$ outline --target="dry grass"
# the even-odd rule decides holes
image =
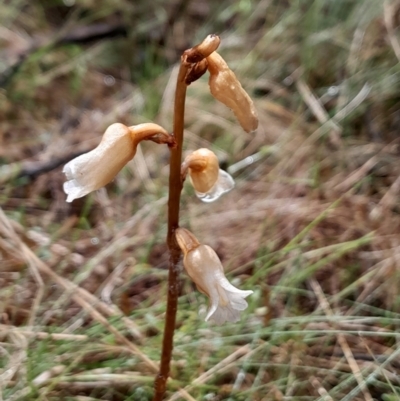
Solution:
[[[44,172],[44,167],[95,146],[105,128],[114,121],[136,124],[151,119],[170,129],[175,60],[180,51],[211,31],[222,32],[222,53],[255,99],[261,126],[254,135],[245,135],[226,109],[211,99],[205,77],[188,88],[186,148],[211,147],[236,178],[236,189],[214,204],[200,204],[185,185],[182,207],[182,224],[217,251],[229,275],[242,288],[256,291],[240,323],[219,328],[202,321],[206,301],[183,274],[168,400],[229,400],[395,400],[400,398],[399,365],[400,286],[399,147],[399,1],[376,0],[220,2],[183,2],[164,6],[155,1],[153,10],[121,0],[98,9],[88,3],[53,7],[23,2],[1,2],[1,43],[0,143],[0,400],[151,400],[153,377],[159,359],[166,289],[165,214],[168,150],[148,143],[107,189],[70,204],[65,203],[61,166]],[[120,29],[115,36],[78,41],[69,36],[80,27],[92,27],[99,23]]]

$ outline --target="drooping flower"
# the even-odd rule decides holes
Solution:
[[[215,51],[207,57],[208,67],[210,74],[209,82],[210,90],[213,96],[228,107],[231,108],[242,127],[247,132],[254,131],[258,126],[258,116],[252,100],[242,86],[234,73],[229,67],[223,58]]]
[[[196,194],[199,199],[207,203],[215,201],[223,194],[231,190],[234,186],[234,180],[228,173],[220,169],[217,157],[213,152],[205,148],[201,148],[189,154],[182,163],[181,172],[182,177],[184,178],[188,172]]]
[[[164,143],[173,144],[173,137],[159,125],[152,123],[147,123],[129,127],[119,123],[115,123],[108,127],[104,134],[100,143],[96,148],[89,152],[81,155],[67,163],[64,167],[63,171],[68,179],[63,185],[64,191],[67,195],[67,202],[70,202],[104,186],[114,179],[116,175],[135,155],[138,143],[142,140],[148,139],[158,143]]]
[[[177,228],[176,233],[177,241],[184,255],[183,264],[188,274],[195,283],[198,290],[210,298],[210,305],[206,316],[205,321],[212,320],[218,324],[222,324],[227,321],[232,322],[240,321],[240,311],[245,310],[248,305],[245,298],[253,293],[251,290],[247,291],[240,290],[233,286],[225,277],[223,267],[215,251],[209,246],[200,244],[194,235],[189,231],[183,228]]]

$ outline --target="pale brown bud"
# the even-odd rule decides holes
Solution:
[[[192,63],[196,63],[202,60],[207,57],[218,48],[220,43],[220,39],[218,35],[214,34],[209,34],[203,41],[203,42],[197,45],[190,49],[186,50],[183,54],[183,59],[187,62]]]
[[[213,320],[218,324],[222,324],[226,321],[235,322],[240,319],[240,311],[246,309],[248,305],[245,298],[253,293],[253,291],[244,291],[240,290],[229,283],[225,276],[223,267],[216,253],[211,247],[199,243],[195,236],[189,231],[180,227],[176,231],[176,238],[181,249],[184,255],[183,264],[189,276],[194,282],[198,290],[210,298],[210,306],[205,319],[206,321]]]
[[[189,154],[182,163],[181,172],[182,180],[186,177],[187,172],[189,172],[189,176],[198,198],[204,202],[212,202],[218,199],[222,194],[231,190],[234,186],[234,180],[228,173],[220,169],[217,157],[211,150],[205,148],[201,148]]]
[[[168,132],[158,125],[153,123],[147,123],[129,127],[119,123],[116,123],[107,128],[100,143],[95,149],[72,160],[64,166],[63,172],[66,174],[68,181],[64,183],[64,191],[67,195],[67,202],[71,202],[75,199],[83,196],[108,184],[116,175],[135,155],[138,143],[142,140],[156,138],[156,142],[171,144],[172,136]]]
[[[252,100],[243,88],[236,76],[223,59],[217,52],[213,52],[210,56],[207,57],[208,67],[210,74],[209,82],[210,90],[213,96],[228,107],[231,108],[242,127],[247,132],[254,131],[258,126],[258,116]]]

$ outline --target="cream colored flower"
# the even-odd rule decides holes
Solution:
[[[183,264],[189,276],[195,283],[199,291],[208,296],[210,300],[210,306],[206,316],[205,321],[212,320],[218,324],[222,324],[227,321],[232,322],[240,321],[240,311],[245,310],[248,305],[245,298],[253,293],[251,290],[247,291],[240,290],[233,286],[225,277],[223,267],[215,251],[209,246],[200,244],[191,232],[179,227],[176,231],[176,237],[180,247],[184,254]]]
[[[207,57],[208,67],[210,74],[209,82],[210,90],[213,96],[228,107],[231,108],[242,127],[247,132],[254,131],[258,126],[258,116],[252,100],[242,86],[234,73],[229,67],[223,58],[215,51]]]
[[[63,170],[67,177],[68,181],[63,184],[64,191],[67,195],[67,202],[70,202],[104,186],[114,179],[117,173],[134,157],[138,143],[142,140],[149,139],[159,143],[173,143],[172,137],[163,128],[156,124],[151,123],[147,123],[129,127],[119,123],[115,123],[109,127],[104,134],[100,143],[95,149],[76,158],[67,163]]]
[[[184,178],[189,171],[189,176],[195,190],[197,197],[204,202],[212,202],[218,199],[223,194],[231,190],[234,186],[234,180],[228,173],[220,169],[217,157],[213,152],[205,148],[201,148],[191,153],[187,156],[182,164],[181,171],[182,178]]]

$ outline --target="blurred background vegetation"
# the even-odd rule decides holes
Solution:
[[[153,120],[171,131],[174,86],[180,54],[212,32],[222,36],[220,51],[254,100],[261,119],[258,131],[246,135],[235,121],[231,112],[209,95],[206,75],[188,88],[185,150],[208,147],[216,152],[223,168],[234,174],[237,187],[214,204],[201,204],[186,185],[182,202],[182,224],[217,251],[233,284],[254,291],[240,323],[217,327],[203,321],[207,302],[183,272],[172,368],[167,400],[247,401],[292,400],[400,400],[400,296],[399,136],[400,118],[400,2],[396,0],[179,0],[175,1],[79,0],[0,0],[0,400],[151,400],[154,375],[152,364],[159,360],[166,298],[167,250],[165,246],[168,149],[152,144],[142,144],[136,156],[107,188],[68,204],[64,201],[62,165],[77,155],[95,147],[107,126],[116,121],[131,125]]]

